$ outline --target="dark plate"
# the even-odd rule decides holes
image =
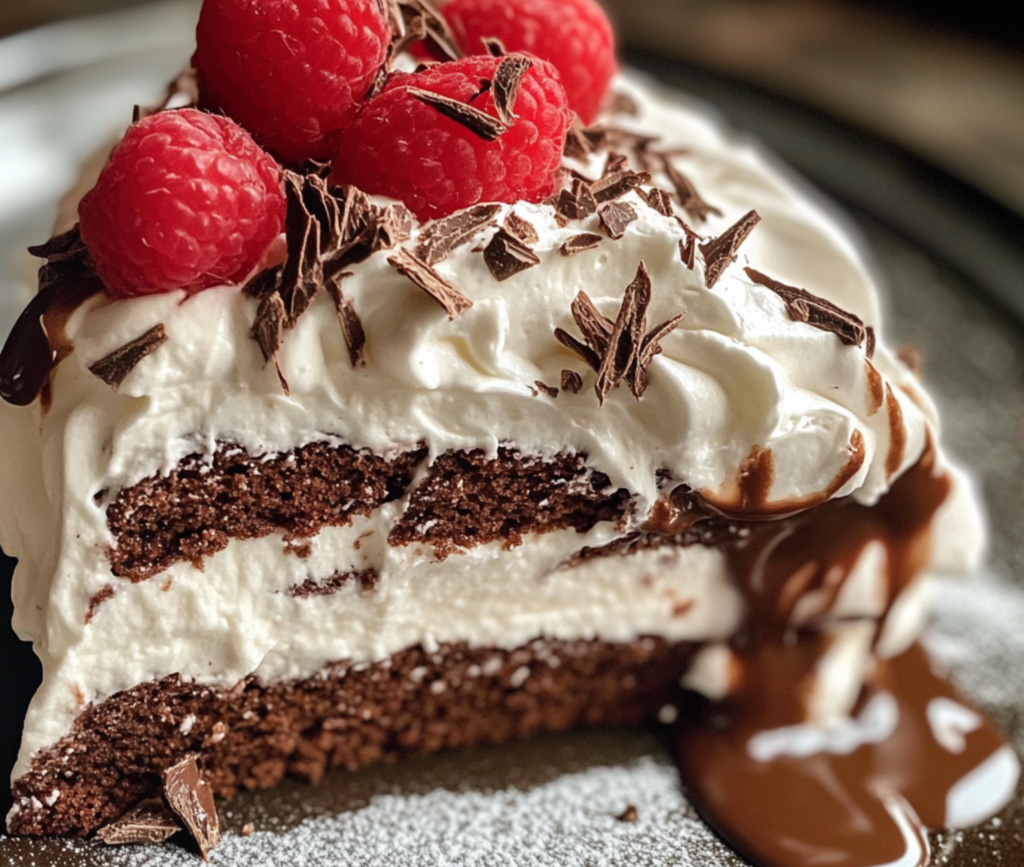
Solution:
[[[992,570],[969,583],[947,581],[939,586],[931,644],[953,668],[962,686],[994,715],[1024,753],[1024,594],[1021,590],[1024,558],[1024,343],[1024,223],[983,196],[911,156],[825,117],[740,84],[647,55],[631,61],[670,84],[708,99],[844,204],[864,232],[890,291],[891,335],[918,348],[926,359],[925,374],[943,409],[946,440],[980,476],[993,514]],[[660,732],[631,730],[580,733],[485,749],[421,758],[357,773],[333,772],[316,788],[290,782],[268,792],[241,795],[223,809],[229,833],[212,860],[225,865],[502,865],[692,865],[728,867],[742,863],[707,830],[687,803]],[[0,838],[0,862],[17,866],[195,864],[195,855],[176,843],[111,850],[90,842]],[[1024,810],[1020,798],[997,819],[978,829],[935,837],[936,864],[957,867],[1024,864]],[[6,592],[0,611],[0,692],[4,706],[0,736],[0,776],[9,772],[17,746],[21,718],[39,670],[33,655],[10,631]],[[166,37],[163,53],[148,59],[139,51],[115,61],[118,71],[95,64],[21,87],[38,88],[45,107],[47,87],[68,88],[67,75],[89,75],[97,88],[128,68],[143,76],[135,100],[144,102],[174,70],[167,59],[188,57],[188,21],[196,4],[178,2],[162,6],[180,10],[180,50]],[[0,248],[9,281],[16,279],[17,248],[45,236],[54,189],[18,213],[0,214]],[[615,819],[629,803],[637,806],[639,821],[626,824]],[[74,172],[76,148],[62,153],[61,171]],[[0,584],[8,585],[11,561],[4,560]],[[249,838],[239,834],[248,821],[256,827]]]

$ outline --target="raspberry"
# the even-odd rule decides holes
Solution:
[[[610,81],[617,70],[614,36],[610,21],[595,0],[450,0],[442,9],[462,50],[472,54],[484,51],[482,39],[489,36],[500,39],[506,50],[526,52],[550,62],[558,69],[572,109],[577,113],[584,124],[591,124],[597,117]]]
[[[159,112],[134,124],[116,148],[94,187],[79,205],[80,230],[110,297],[125,298],[186,288],[192,290],[241,281],[259,263],[273,239],[283,230],[285,203],[279,167],[235,122],[193,109]]]
[[[296,164],[308,159],[329,160],[336,148],[335,136],[367,93],[383,61],[392,35],[377,0],[204,0],[197,28],[197,49],[191,61],[197,72],[203,108],[224,112],[247,128],[261,145],[287,163]]]
[[[413,74],[394,73],[380,94],[362,108],[352,123],[342,132],[339,152],[334,163],[334,182],[356,185],[367,192],[402,200],[423,222],[481,202],[538,201],[553,192],[571,114],[556,71],[550,64],[536,59],[523,76],[514,107],[515,118],[495,140],[487,141],[409,93],[413,87],[469,104],[493,118],[499,117],[488,84],[493,78],[501,59],[486,56],[475,56],[434,66]]]

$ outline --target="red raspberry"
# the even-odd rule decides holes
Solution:
[[[484,52],[482,38],[497,37],[508,51],[526,52],[548,61],[558,69],[572,109],[577,113],[584,124],[591,124],[597,117],[610,81],[617,70],[614,34],[607,16],[595,0],[451,0],[442,10],[463,50],[471,54]]]
[[[367,192],[402,200],[423,222],[481,202],[538,201],[553,192],[571,114],[556,71],[550,64],[536,60],[523,76],[514,107],[515,120],[494,141],[486,141],[409,93],[413,87],[469,104],[494,118],[498,116],[490,90],[484,88],[492,80],[500,60],[489,56],[476,56],[437,65],[413,74],[394,73],[381,93],[362,108],[352,123],[341,134],[339,153],[334,163],[334,182],[356,185]]]
[[[159,112],[134,124],[116,148],[94,187],[79,205],[80,230],[110,297],[125,298],[187,288],[192,290],[241,281],[259,263],[273,239],[283,230],[285,203],[279,167],[234,121],[192,109]]]
[[[391,34],[378,0],[204,0],[197,28],[197,49],[191,61],[197,72],[203,107],[225,113],[246,127],[260,144],[286,162],[299,163],[308,159],[329,160],[336,148],[335,136],[367,93],[385,57]]]

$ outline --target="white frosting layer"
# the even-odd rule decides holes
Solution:
[[[775,471],[770,501],[814,498],[847,466],[858,433],[865,459],[835,495],[873,504],[889,485],[890,409],[875,406],[863,347],[845,346],[833,334],[790,319],[778,295],[745,279],[746,261],[777,279],[807,288],[878,326],[878,301],[870,274],[844,227],[752,146],[729,136],[702,112],[628,79],[622,83],[643,107],[640,116],[615,122],[662,134],[666,146],[689,149],[676,162],[721,214],[696,229],[716,236],[752,207],[764,218],[713,291],[704,288],[703,263],[688,271],[678,255],[679,226],[628,195],[639,216],[621,239],[567,259],[558,247],[575,233],[598,230],[597,218],[560,228],[547,207],[519,205],[514,210],[538,229],[541,264],[498,284],[470,242],[436,268],[475,304],[455,320],[375,254],[342,284],[367,332],[366,366],[352,369],[331,300],[323,292],[286,337],[281,361],[292,394],[286,396],[250,334],[257,305],[232,287],[115,302],[95,297],[67,325],[76,350],[58,368],[50,411],[0,406],[0,433],[11,446],[0,455],[0,544],[20,561],[15,578],[16,628],[44,660],[45,682],[32,705],[16,777],[25,772],[30,755],[63,736],[80,704],[175,672],[207,682],[231,683],[253,670],[268,678],[309,676],[329,660],[373,661],[417,642],[460,640],[509,647],[539,636],[628,640],[644,633],[689,640],[725,639],[742,616],[719,553],[699,547],[590,562],[567,570],[557,568],[574,550],[612,539],[615,528],[602,524],[585,536],[567,531],[530,539],[511,554],[491,545],[435,563],[428,548],[389,549],[382,541],[403,500],[351,526],[322,532],[308,561],[285,554],[280,536],[231,544],[201,571],[182,563],[139,585],[113,577],[104,550],[112,541],[95,494],[133,484],[221,441],[236,442],[254,454],[277,453],[327,437],[383,453],[425,442],[432,454],[511,443],[526,453],[586,452],[591,465],[634,493],[641,520],[657,497],[656,472],[662,470],[721,501],[734,496],[741,465],[755,447],[772,450]],[[557,326],[578,335],[569,306],[581,288],[612,318],[642,259],[654,283],[648,325],[687,312],[649,369],[650,387],[639,403],[621,386],[599,407],[590,372],[552,337]],[[916,381],[880,341],[872,362],[898,400],[906,441],[898,473],[915,463],[936,420]],[[89,365],[161,322],[171,339],[132,371],[115,392],[87,370]],[[381,573],[378,590],[296,600],[283,590],[308,578],[320,579],[363,564]],[[969,497],[952,501],[965,516],[950,552],[966,562],[976,558],[982,534]],[[869,564],[849,603],[860,617],[871,611],[879,572]],[[558,384],[564,367],[584,373],[585,390],[548,398],[534,383]],[[115,593],[85,622],[90,597],[108,584]],[[917,632],[920,619],[907,615],[895,647]],[[351,542],[368,529],[375,533],[356,555]]]

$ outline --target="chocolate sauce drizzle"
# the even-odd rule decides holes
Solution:
[[[995,727],[960,697],[918,644],[894,659],[877,661],[849,719],[827,727],[807,723],[809,703],[824,655],[834,646],[836,624],[827,617],[865,548],[877,542],[886,552],[886,613],[927,564],[932,518],[949,493],[950,479],[936,470],[934,450],[930,448],[918,464],[899,479],[876,506],[868,508],[843,499],[787,519],[749,524],[745,539],[726,548],[733,577],[752,615],[732,644],[732,692],[720,703],[693,698],[676,737],[677,756],[689,794],[705,820],[745,857],[761,867],[923,867],[930,862],[927,829],[972,824],[988,818],[1009,800],[1019,769],[1017,759]],[[814,592],[824,597],[816,620],[797,616],[796,603]],[[700,519],[701,509],[681,509],[669,529]],[[874,625],[876,644],[888,614]]]

